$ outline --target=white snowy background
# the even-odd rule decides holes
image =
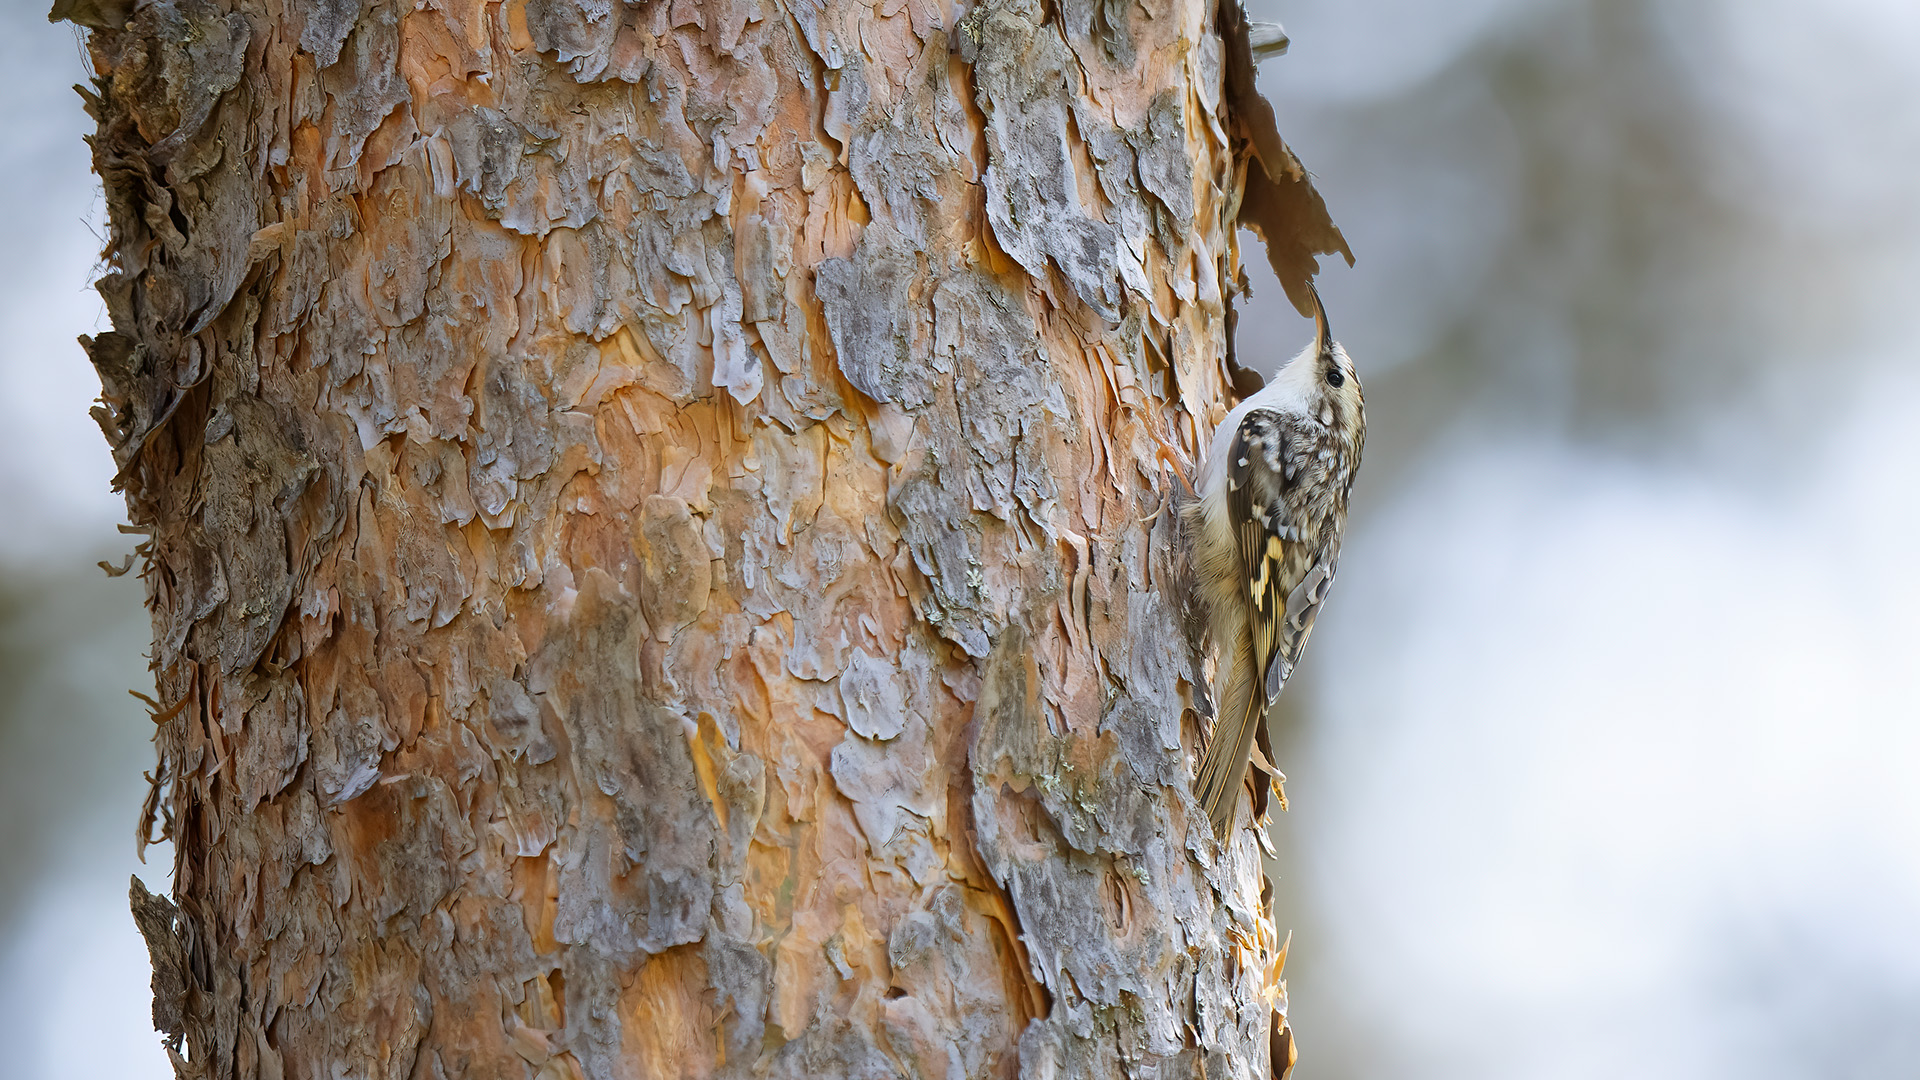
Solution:
[[[1335,328],[1362,366],[1373,427],[1339,586],[1276,730],[1294,808],[1278,825],[1281,919],[1295,930],[1290,982],[1304,1080],[1775,1080],[1905,1080],[1920,1075],[1920,347],[1920,6],[1886,0],[1255,0],[1253,15],[1285,23],[1293,49],[1263,66],[1263,85],[1361,261],[1322,276]],[[69,86],[85,76],[76,36],[24,0],[0,14],[0,198],[0,428],[0,1038],[11,1075],[156,1079],[168,1073],[147,1021],[145,957],[124,906],[129,872],[163,886],[169,852],[135,863],[132,839],[151,729],[125,688],[148,688],[138,581],[104,579],[92,562],[127,552],[105,447],[85,411],[98,387],[72,337],[103,328],[90,282],[104,217],[80,137],[90,126]],[[1309,328],[1275,308],[1279,291],[1259,269],[1242,355],[1291,353]]]

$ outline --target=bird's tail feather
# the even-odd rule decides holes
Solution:
[[[1212,823],[1216,837],[1223,840],[1231,825],[1256,734],[1264,718],[1266,698],[1248,674],[1250,663],[1238,664],[1232,691],[1223,702],[1211,737],[1204,751],[1195,781],[1196,796]]]

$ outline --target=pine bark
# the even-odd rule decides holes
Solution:
[[[155,963],[155,1015],[182,1078],[1264,1076],[1285,1021],[1280,949],[1251,830],[1219,848],[1187,788],[1203,727],[1164,443],[1188,460],[1231,401],[1230,305],[1240,273],[1236,221],[1259,227],[1290,290],[1340,241],[1253,89],[1243,27],[1233,2],[730,0],[62,0],[54,13],[89,27],[96,160],[112,216],[105,294],[115,329],[86,343],[105,387],[99,415],[137,523],[153,619],[158,765],[143,834],[175,845],[173,898],[134,895]]]

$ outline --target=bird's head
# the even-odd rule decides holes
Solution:
[[[1332,337],[1323,305],[1311,281],[1307,285],[1312,301],[1316,327],[1313,340],[1277,371],[1264,392],[1272,394],[1276,405],[1292,409],[1337,428],[1354,427],[1364,423],[1364,405],[1362,387],[1353,364],[1345,349]]]

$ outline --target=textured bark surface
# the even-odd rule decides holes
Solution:
[[[64,0],[57,13],[91,27],[97,159],[114,222],[105,293],[115,330],[89,343],[133,519],[147,527],[160,757],[147,823],[177,844],[174,898],[134,897],[155,961],[156,1018],[191,1077],[1264,1076],[1285,1015],[1277,941],[1251,830],[1219,850],[1187,790],[1199,720],[1161,440],[1192,454],[1229,402],[1228,301],[1238,276],[1237,219],[1258,225],[1290,286],[1341,243],[1252,91],[1237,9],[1199,0],[1029,2],[686,0]]]

